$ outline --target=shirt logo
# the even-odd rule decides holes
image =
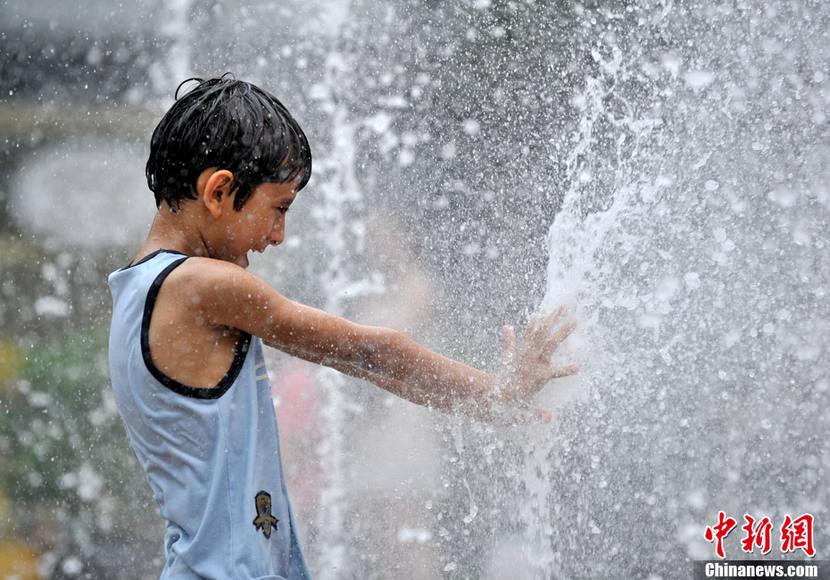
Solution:
[[[268,492],[261,490],[255,495],[255,504],[257,516],[253,521],[256,530],[261,530],[266,538],[270,538],[272,528],[276,529],[279,520],[271,514],[271,496]]]

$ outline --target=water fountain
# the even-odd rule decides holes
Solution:
[[[525,466],[529,495],[521,500],[527,551],[539,577],[690,577],[689,560],[715,557],[702,532],[722,510],[737,517],[769,515],[777,526],[787,513],[811,512],[819,523],[827,518],[827,466],[828,332],[830,264],[825,247],[830,213],[827,66],[829,53],[821,31],[830,14],[824,5],[775,2],[760,6],[742,2],[693,8],[669,2],[582,14],[579,39],[587,74],[573,98],[578,123],[569,141],[567,194],[551,229],[548,286],[542,309],[568,299],[578,302],[583,327],[586,398],[564,414],[555,431],[535,435]],[[736,533],[727,541],[727,556],[742,556]],[[817,525],[817,545],[827,544],[826,526]]]

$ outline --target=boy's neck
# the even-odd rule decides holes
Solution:
[[[162,202],[153,221],[150,231],[140,251],[142,254],[155,249],[168,249],[178,251],[190,256],[210,256],[208,245],[203,234],[198,226],[198,220],[194,219],[191,204],[183,203],[178,212],[174,213],[166,202]]]

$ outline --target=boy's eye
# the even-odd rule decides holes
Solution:
[[[289,208],[285,207],[279,207],[278,206],[277,211],[283,214],[287,213],[287,212]]]

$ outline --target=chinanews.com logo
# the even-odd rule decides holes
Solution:
[[[784,578],[808,578],[830,580],[830,562],[815,559],[816,552],[813,537],[814,517],[810,512],[795,516],[786,513],[777,527],[768,516],[757,518],[748,514],[743,515],[744,524],[738,528],[738,521],[720,510],[715,522],[705,528],[703,536],[707,543],[711,543],[717,560],[695,561],[695,579],[717,578],[722,579],[763,577]],[[744,558],[748,555],[770,556],[769,560],[739,559],[726,561],[725,539],[737,529],[741,530],[740,545],[741,552],[734,555]],[[791,554],[801,559],[774,559],[774,546],[781,555]]]

